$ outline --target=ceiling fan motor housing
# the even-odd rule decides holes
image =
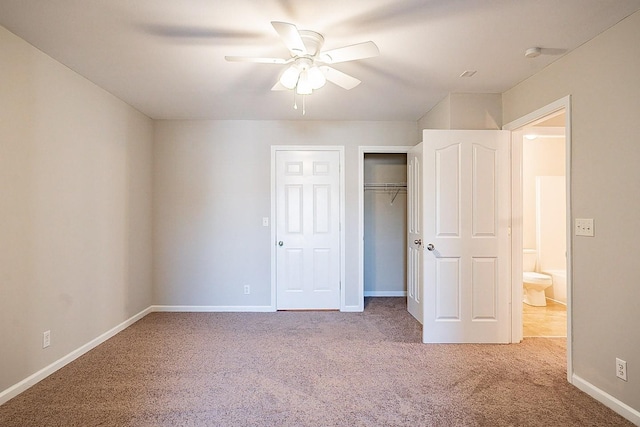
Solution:
[[[306,49],[306,55],[313,57],[317,55],[321,50],[324,43],[324,37],[320,34],[316,32],[308,30],[299,30],[300,38],[301,38]],[[300,52],[300,56],[305,53]]]

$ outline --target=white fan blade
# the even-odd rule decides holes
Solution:
[[[378,56],[380,52],[376,44],[371,41],[361,43],[343,47],[323,52],[320,54],[319,59],[323,62],[330,64],[368,58]]]
[[[249,62],[254,63],[277,64],[286,64],[292,60],[287,60],[280,58],[267,58],[255,57],[233,56],[225,56],[225,60],[232,62]]]
[[[292,54],[294,56],[306,55],[306,48],[296,26],[292,24],[278,21],[272,21],[271,24],[280,36],[286,46]]]
[[[349,75],[330,67],[326,66],[322,66],[320,69],[324,74],[327,80],[347,90],[349,90],[355,87],[361,83],[361,81]]]

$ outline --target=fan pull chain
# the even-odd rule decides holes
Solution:
[[[301,95],[302,101],[302,114],[305,115],[306,115],[306,106],[305,95]],[[293,91],[294,102],[293,107],[296,111],[298,109],[297,100],[297,93],[295,89]]]

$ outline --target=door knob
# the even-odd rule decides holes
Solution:
[[[435,247],[434,245],[430,243],[430,244],[427,245],[427,250],[432,251],[434,251]]]
[[[422,243],[421,239],[416,239],[415,241],[414,239],[414,244],[419,245],[423,244]]]
[[[278,246],[283,246],[284,242],[283,244],[283,241],[279,241],[278,244]]]

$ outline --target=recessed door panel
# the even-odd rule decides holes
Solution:
[[[286,279],[286,292],[302,292],[303,279],[304,275],[301,267],[303,266],[303,250],[299,248],[287,248],[284,252],[286,271],[285,275]]]
[[[472,182],[473,188],[472,218],[473,234],[474,237],[495,237],[497,225],[497,214],[496,210],[497,206],[496,182],[497,174],[497,154],[496,150],[482,146],[478,144],[473,144],[473,178]]]
[[[313,290],[316,292],[322,291],[329,292],[331,291],[331,275],[332,267],[331,262],[332,258],[331,253],[331,249],[327,248],[315,248],[313,251]]]
[[[437,210],[434,219],[436,223],[436,234],[440,237],[460,237],[460,176],[461,148],[459,144],[453,144],[436,150],[435,155],[435,194]]]
[[[449,321],[461,319],[461,267],[459,258],[438,258],[436,262],[435,303],[435,317],[437,321]]]
[[[493,257],[489,258],[475,257],[472,260],[472,311],[471,318],[475,321],[493,321],[497,320],[498,284],[498,260]]]
[[[301,233],[303,229],[302,225],[303,217],[303,202],[302,185],[286,185],[284,190],[285,192],[285,209],[287,233]]]
[[[331,200],[330,193],[332,188],[328,185],[315,185],[313,189],[313,201],[314,229],[314,233],[329,233],[331,230]]]
[[[320,161],[316,161],[314,162],[313,163],[313,175],[316,176],[328,176],[330,173],[331,168],[329,162]]]
[[[294,162],[290,162],[286,162],[284,166],[284,171],[285,175],[290,176],[298,176],[302,175],[303,169],[303,163],[298,161]]]

